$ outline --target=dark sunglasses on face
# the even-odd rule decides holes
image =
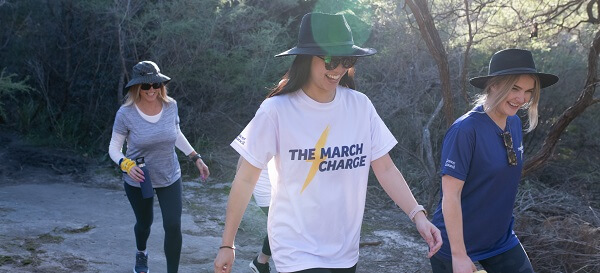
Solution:
[[[161,83],[152,83],[154,84],[145,83],[141,84],[141,90],[150,90],[151,87],[155,89],[158,89],[162,87],[163,85],[162,81]]]
[[[516,166],[517,164],[517,158],[516,153],[513,148],[513,143],[511,134],[508,131],[503,133],[502,132],[502,136],[506,150],[507,150],[508,162],[510,166]]]
[[[334,70],[341,63],[343,67],[347,69],[352,68],[355,64],[358,58],[359,57],[342,57],[322,56],[316,56],[321,59],[325,62],[325,68],[328,70]]]

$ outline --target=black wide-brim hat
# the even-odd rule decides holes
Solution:
[[[303,16],[300,26],[297,45],[294,47],[275,56],[278,57],[292,55],[334,56],[354,56],[359,57],[372,55],[378,52],[372,48],[363,48],[355,45],[352,33],[348,24],[344,16],[340,14],[336,15],[321,13],[309,13]]]
[[[171,78],[161,73],[159,67],[154,62],[150,61],[142,61],[138,63],[133,67],[132,75],[132,79],[126,85],[126,89],[134,85],[148,83],[148,84],[159,83],[168,83],[171,79]]]
[[[560,77],[552,74],[538,72],[535,65],[532,54],[529,50],[519,49],[506,49],[494,53],[489,63],[488,72],[488,76],[474,77],[469,80],[470,84],[478,88],[484,89],[488,80],[496,76],[523,74],[532,74],[537,76],[540,81],[540,88],[548,87],[558,82]]]

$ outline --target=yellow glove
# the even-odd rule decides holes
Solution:
[[[130,159],[126,158],[123,158],[120,163],[120,167],[123,172],[128,173],[135,165],[136,167],[136,163]]]

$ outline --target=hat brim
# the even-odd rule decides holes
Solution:
[[[153,74],[134,78],[129,81],[125,87],[125,89],[137,84],[149,83],[149,84],[162,82],[163,83],[167,83],[172,79],[164,74],[158,73],[157,74]]]
[[[372,48],[364,48],[353,45],[349,46],[342,46],[320,47],[294,47],[288,50],[278,54],[274,56],[279,57],[293,55],[302,55],[325,56],[349,56],[360,57],[373,55],[378,52]]]
[[[516,71],[511,73],[506,73],[495,75],[484,76],[471,78],[468,82],[473,86],[481,89],[485,89],[487,83],[491,78],[504,75],[530,74],[536,75],[540,81],[540,88],[545,88],[553,85],[559,81],[559,77],[555,75],[551,74],[543,73],[519,72]]]

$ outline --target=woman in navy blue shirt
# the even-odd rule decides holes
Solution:
[[[532,266],[513,229],[514,218],[512,212],[523,165],[522,122],[517,115],[518,109],[528,109],[527,133],[537,126],[538,115],[537,110],[540,94],[540,89],[552,85],[558,81],[558,76],[537,72],[531,52],[520,49],[506,49],[493,54],[489,64],[489,72],[487,76],[474,78],[469,81],[474,86],[485,90],[478,99],[474,108],[456,120],[446,133],[443,144],[441,162],[442,190],[440,202],[433,218],[433,223],[441,230],[443,242],[442,248],[430,261],[434,273],[452,272],[459,273],[477,271],[474,262],[478,261],[488,273],[501,272],[519,273],[524,272],[533,272]]]

